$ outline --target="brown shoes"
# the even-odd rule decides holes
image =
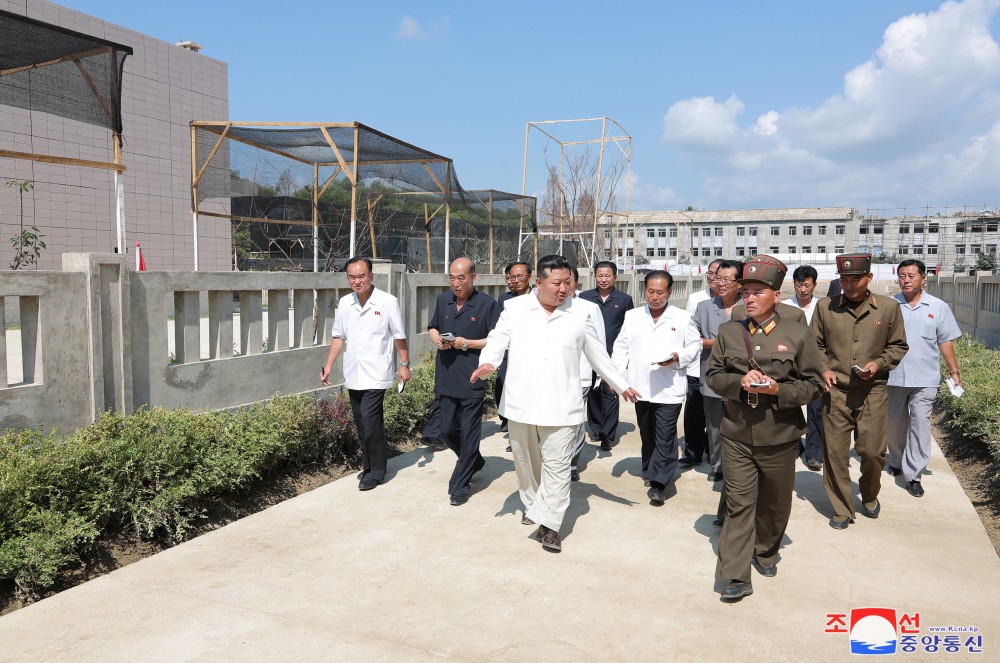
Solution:
[[[523,515],[522,514],[521,524],[524,525],[535,525],[536,523],[532,520],[525,515],[527,514]]]
[[[540,524],[537,535],[543,547],[549,550],[557,552],[561,551],[561,543],[558,532]]]

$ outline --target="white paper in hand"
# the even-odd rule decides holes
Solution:
[[[957,398],[961,398],[965,391],[963,387],[956,384],[953,378],[949,377],[946,382],[952,395]]]

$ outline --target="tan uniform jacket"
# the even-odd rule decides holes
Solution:
[[[775,311],[779,317],[796,321],[807,324],[805,313],[798,307],[780,302],[776,306]],[[747,319],[746,310],[744,304],[739,304],[732,309],[730,321],[737,321]]]
[[[898,365],[908,350],[904,322],[898,302],[890,298],[869,293],[868,299],[854,309],[847,306],[848,300],[842,295],[832,298],[823,298],[817,304],[813,317],[812,326],[820,353],[824,371],[832,370],[837,378],[836,388],[844,391],[861,390],[866,391],[877,385],[885,385],[890,371]],[[880,367],[875,377],[869,380],[861,380],[851,368],[855,365],[863,367],[872,360]]]
[[[805,432],[806,424],[801,407],[816,399],[822,391],[822,367],[820,355],[811,329],[803,323],[785,318],[775,317],[776,324],[767,334],[760,328],[750,339],[753,357],[767,376],[779,384],[778,396],[758,395],[758,407],[749,405],[750,396],[740,385],[742,379],[750,370],[749,359],[742,331],[748,321],[731,321],[722,325],[708,361],[706,379],[710,387],[724,399],[726,409],[721,430],[724,437],[755,446],[777,445],[798,439]]]

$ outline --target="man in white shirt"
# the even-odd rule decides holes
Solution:
[[[672,291],[673,277],[665,271],[655,270],[646,274],[644,282],[647,306],[627,311],[621,332],[615,342],[612,359],[619,371],[626,373],[629,383],[646,396],[635,402],[637,421],[641,439],[642,476],[649,488],[647,495],[653,505],[662,505],[665,500],[665,489],[673,483],[678,466],[678,453],[676,439],[677,422],[687,389],[686,366],[701,354],[701,338],[688,313],[667,303]]]
[[[708,441],[703,401],[701,393],[701,361],[697,360],[692,362],[686,367],[687,383],[686,404],[684,408],[684,431],[685,447],[680,462],[682,466],[695,466],[700,464],[708,449]],[[709,264],[706,276],[707,288],[689,295],[685,307],[686,312],[693,316],[699,303],[718,296],[718,290],[715,284],[718,267],[723,260],[719,259]]]
[[[627,400],[633,402],[640,397],[617,371],[606,351],[605,342],[586,309],[573,305],[573,298],[569,298],[572,276],[569,263],[560,255],[547,255],[537,261],[536,292],[508,301],[480,356],[479,368],[472,374],[470,381],[487,378],[503,360],[504,352],[509,349],[508,383],[499,406],[500,414],[507,417],[520,495],[526,509],[522,524],[539,524],[538,537],[545,548],[554,551],[562,550],[558,532],[570,500],[570,463],[580,424],[585,420],[584,404],[579,387],[581,349],[597,373]]]
[[[799,448],[799,454],[807,468],[814,471],[819,471],[823,468],[824,436],[822,414],[822,397],[810,402],[807,408],[807,430],[804,444],[800,443]],[[811,325],[812,319],[818,300],[813,294],[817,283],[818,273],[815,268],[809,265],[801,265],[793,271],[793,282],[796,295],[788,299],[783,303],[800,308],[805,316],[807,325]]]
[[[383,406],[386,389],[393,385],[394,377],[394,346],[400,357],[399,381],[405,383],[410,379],[408,348],[399,305],[397,298],[374,287],[371,260],[355,256],[346,263],[345,268],[352,293],[340,299],[334,320],[329,355],[319,377],[324,385],[330,385],[329,376],[335,361],[345,346],[343,372],[362,449],[363,470],[360,477],[359,490],[371,490],[384,481],[388,455],[385,435]]]

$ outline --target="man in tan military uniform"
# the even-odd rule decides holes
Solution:
[[[752,593],[750,565],[769,578],[777,573],[778,553],[791,510],[798,442],[807,425],[801,408],[822,392],[822,365],[813,333],[806,324],[776,315],[775,306],[780,300],[780,289],[787,267],[773,257],[758,254],[745,265],[740,282],[749,319],[721,324],[706,370],[707,385],[725,400],[725,412],[721,427],[723,443],[722,455],[728,507],[718,546],[717,580],[727,581],[721,591],[723,600],[737,600]]]
[[[893,299],[871,293],[868,288],[871,279],[869,254],[837,255],[837,267],[843,294],[817,302],[812,324],[822,359],[824,385],[823,420],[826,442],[824,452],[824,485],[834,511],[830,524],[834,529],[845,530],[855,517],[849,465],[852,432],[861,467],[860,489],[863,515],[876,519],[879,514],[880,475],[885,465],[887,446],[887,396],[886,385],[889,372],[899,364],[908,349],[903,318],[898,303]]]

